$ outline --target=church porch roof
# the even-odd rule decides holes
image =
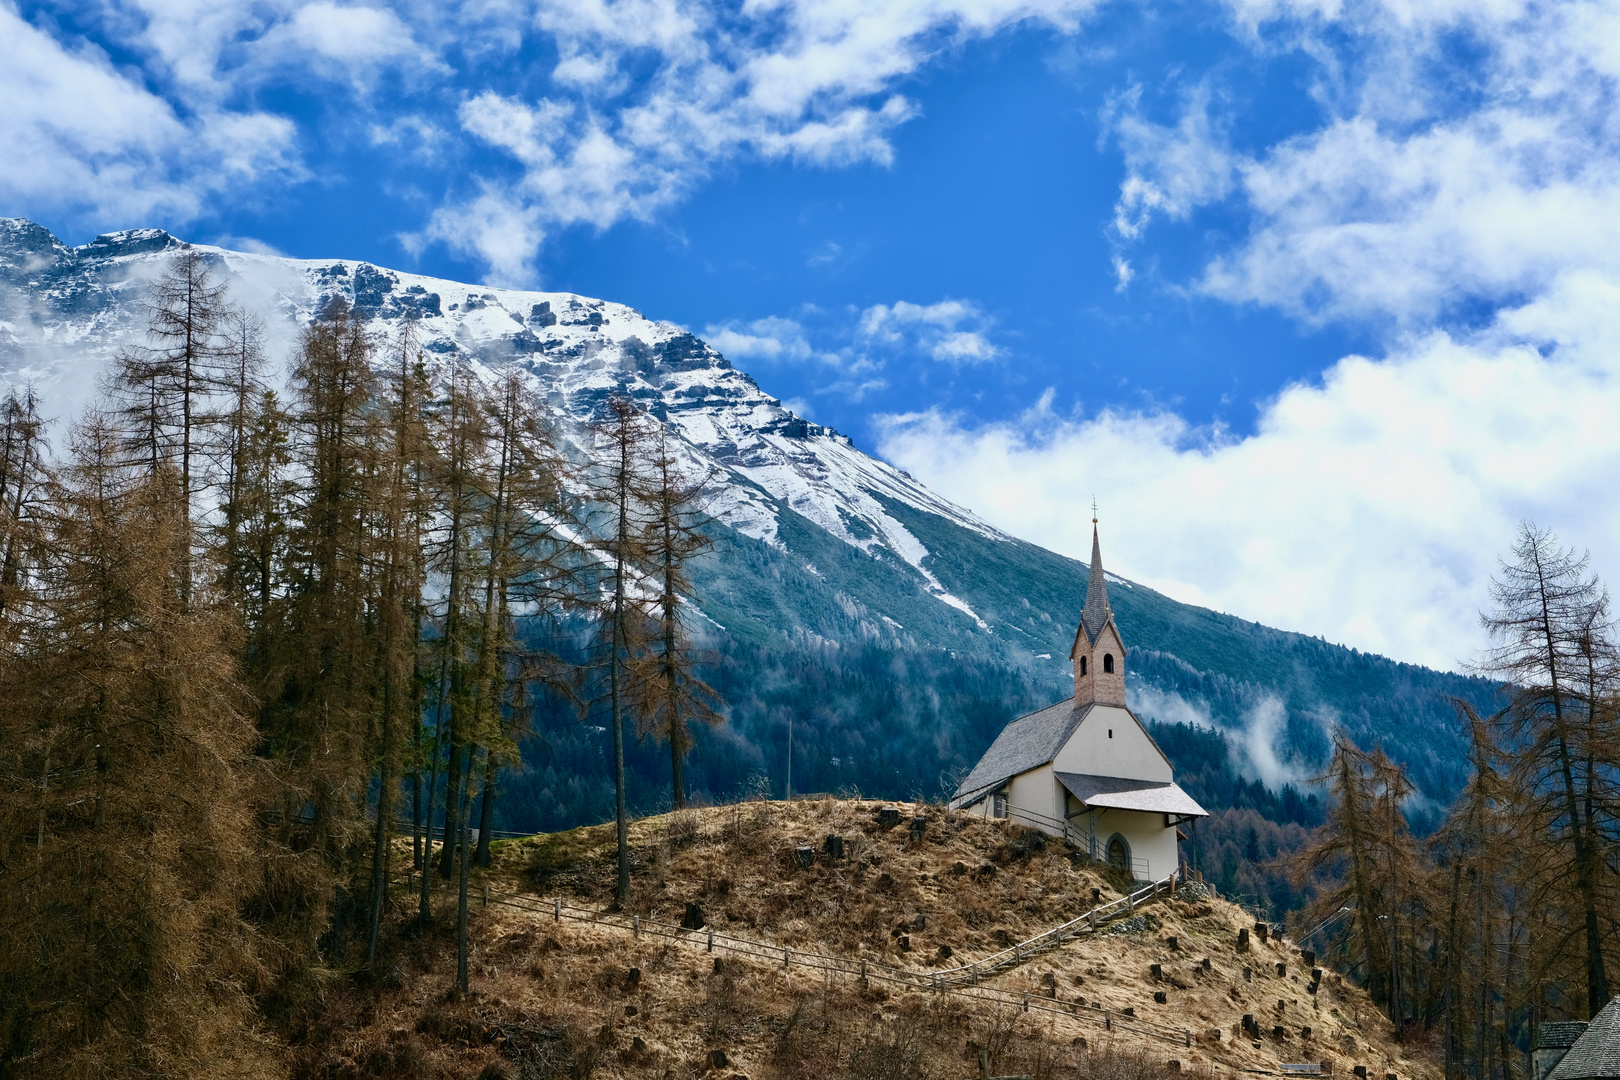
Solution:
[[[1087,808],[1109,808],[1171,814],[1186,817],[1208,816],[1208,812],[1187,793],[1173,782],[1156,782],[1137,779],[1057,772],[1056,779]]]

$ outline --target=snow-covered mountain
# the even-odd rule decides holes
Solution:
[[[994,539],[1006,537],[896,469],[857,450],[846,436],[798,417],[704,342],[672,323],[651,320],[629,306],[567,293],[519,291],[476,286],[380,268],[364,262],[300,260],[202,246],[214,259],[233,300],[254,310],[265,321],[273,355],[286,355],[300,329],[340,296],[387,341],[412,319],[416,344],[443,363],[463,362],[489,372],[517,369],[528,373],[557,410],[587,422],[611,393],[632,396],[672,425],[700,461],[728,480],[714,511],[736,531],[781,549],[780,515],[793,512],[868,556],[884,552],[912,568],[927,593],[984,627],[967,602],[949,593],[926,567],[927,548],[883,507],[891,499]],[[142,229],[107,234],[79,247],[67,247],[46,229],[24,219],[0,219],[0,380],[35,384],[48,406],[69,414],[93,393],[99,376],[119,347],[143,340],[145,290],[181,242],[162,230]]]
[[[387,342],[411,319],[415,342],[440,364],[464,363],[490,375],[515,368],[529,375],[556,411],[589,421],[612,393],[629,395],[669,422],[698,464],[714,468],[724,490],[713,505],[725,535],[696,575],[703,612],[720,628],[714,681],[730,703],[730,724],[701,738],[688,778],[694,790],[723,796],[762,772],[780,792],[791,720],[795,790],[857,789],[891,797],[938,790],[942,776],[972,763],[1010,717],[1069,693],[1068,651],[1086,588],[1086,566],[999,532],[833,431],[799,418],[701,339],[623,304],[566,293],[503,290],[436,279],[345,260],[313,261],[207,248],[236,302],[263,319],[272,357],[289,357],[302,327],[340,296]],[[1409,762],[1419,787],[1439,805],[1455,790],[1465,765],[1447,694],[1487,701],[1485,684],[1385,660],[1190,606],[1110,575],[1110,598],[1130,652],[1127,674],[1133,706],[1146,717],[1227,731],[1233,760],[1177,763],[1206,806],[1236,805],[1234,769],[1276,784],[1304,775],[1333,723]],[[143,339],[147,290],[180,241],[159,230],[119,231],[72,248],[32,221],[0,218],[0,383],[32,384],[63,423],[96,395],[100,374],[120,347]],[[508,823],[534,828],[599,818],[611,805],[611,785],[601,765],[600,731],[561,713],[542,724],[544,742],[509,792]],[[634,762],[656,792],[662,760],[651,750]]]

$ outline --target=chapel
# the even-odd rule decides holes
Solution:
[[[1126,704],[1125,673],[1126,650],[1109,604],[1095,519],[1088,589],[1070,655],[1073,666],[1074,696],[1009,722],[958,788],[950,805],[993,818],[1009,818],[1060,837],[1143,880],[1160,880],[1178,869],[1179,826],[1208,813],[1174,782],[1172,764]]]

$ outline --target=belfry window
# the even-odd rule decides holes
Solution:
[[[1080,659],[1080,674],[1084,677],[1087,673],[1087,658],[1083,656]]]
[[[1114,673],[1114,660],[1111,654],[1105,654],[1103,665],[1103,669],[1105,673]]]

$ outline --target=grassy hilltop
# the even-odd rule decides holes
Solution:
[[[1342,1078],[1356,1066],[1430,1080],[1436,1064],[1392,1042],[1387,1024],[1361,991],[1329,972],[1314,995],[1298,949],[1273,939],[1238,952],[1238,936],[1254,916],[1219,898],[1184,897],[1151,902],[1095,938],[1079,938],[984,983],[1013,994],[1010,1005],[823,974],[777,961],[704,951],[702,931],[680,942],[650,932],[653,925],[677,926],[693,902],[719,934],[924,973],[990,955],[1086,911],[1095,888],[1106,902],[1124,885],[1062,845],[1016,827],[916,805],[901,806],[901,825],[880,826],[874,802],[827,800],[718,807],[644,819],[631,828],[637,874],[624,916],[639,915],[649,931],[551,918],[551,899],[603,911],[612,892],[612,826],[598,826],[498,843],[493,868],[472,883],[473,994],[450,999],[454,948],[448,924],[408,942],[378,988],[330,988],[294,1048],[298,1076],[550,1077],[955,1078],[975,1075],[981,1045],[996,1076],[1153,1078],[1180,1071],[1217,1078],[1298,1061],[1326,1062]],[[1142,1024],[1191,1034],[1190,1046],[1125,1030],[1129,1009]],[[820,848],[829,833],[844,837],[844,859],[829,859]],[[1264,1034],[1256,1041],[1240,1028],[1247,1013]],[[1099,1022],[1098,1006],[1122,1022],[1111,1032]],[[802,845],[818,849],[808,868],[796,853]],[[915,815],[928,818],[920,837],[908,827]],[[1026,1013],[1015,1002],[1026,991],[1037,1006]]]

